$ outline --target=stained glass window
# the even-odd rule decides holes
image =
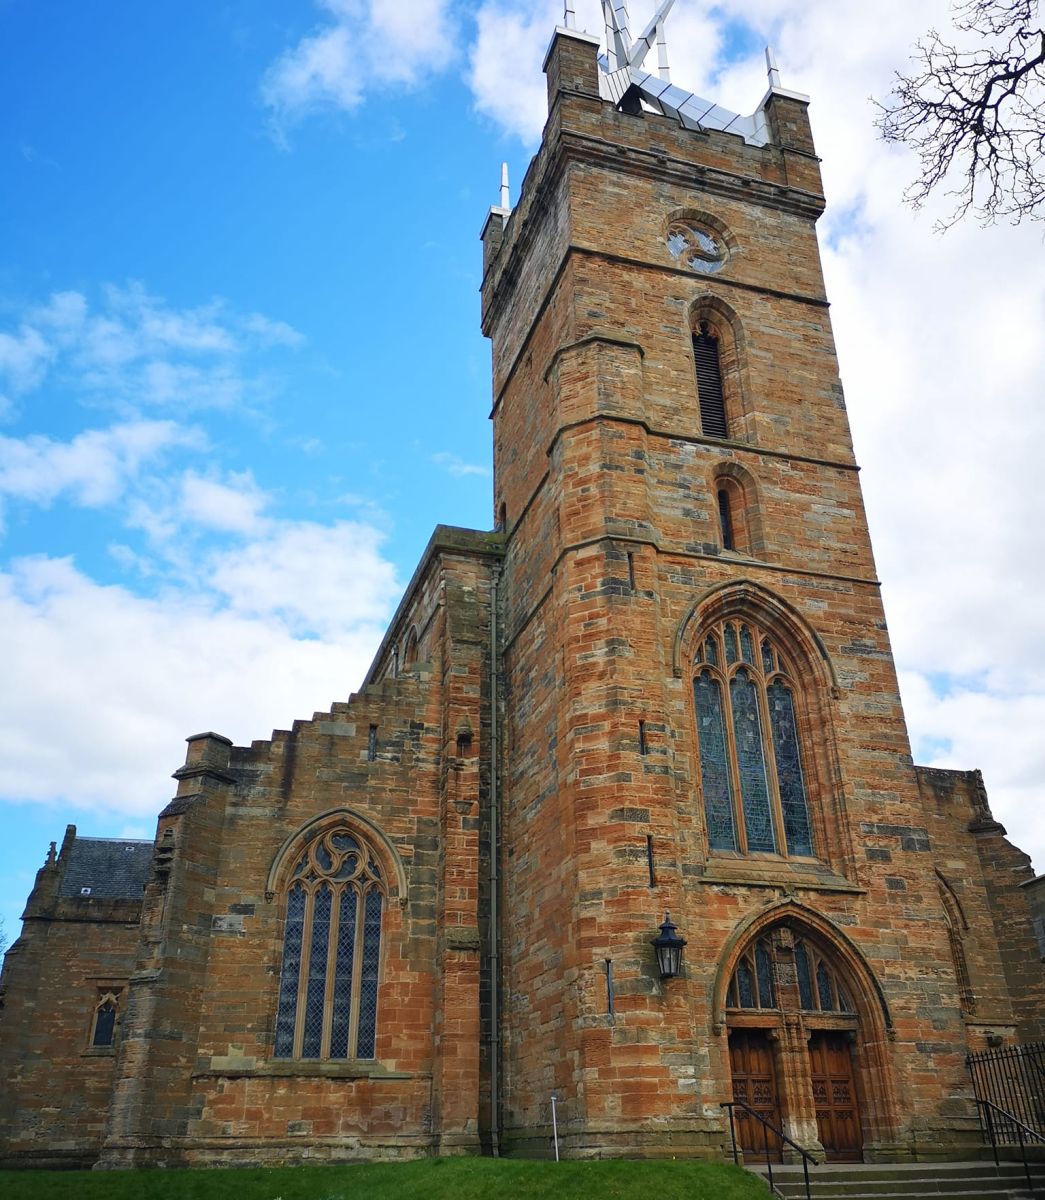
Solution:
[[[361,988],[357,1058],[373,1058],[376,1029],[380,937],[382,900],[381,893],[376,889],[371,889],[366,898],[363,934]]]
[[[762,667],[765,674],[768,675],[772,674],[774,670],[774,658],[771,644],[768,639],[763,639],[761,647],[762,657]]]
[[[746,626],[741,626],[740,633],[741,655],[744,662],[750,664],[754,664],[754,652],[752,638],[750,629]]]
[[[289,893],[276,1029],[275,1051],[276,1057],[290,1057],[293,1053],[295,1025],[302,948],[306,893],[301,883],[295,883]]]
[[[741,794],[748,850],[773,852],[776,848],[763,751],[763,742],[756,690],[748,670],[742,669],[733,676],[730,687]]]
[[[727,1005],[747,1009],[771,1009],[776,1007],[776,994],[771,947],[768,938],[762,938],[743,955],[736,967],[727,994]]]
[[[767,942],[763,939],[757,942],[755,956],[760,1003],[760,1007],[765,1008],[775,1007],[775,992],[773,984],[773,975],[772,960]]]
[[[799,989],[801,1006],[803,1010],[813,1010],[815,1006],[813,996],[812,977],[808,954],[804,942],[798,942],[795,947],[795,958]]]
[[[383,893],[375,855],[357,835],[343,828],[334,828],[317,837],[295,863],[287,896],[282,966],[277,1005],[274,1052],[278,1058],[338,1059],[373,1058],[376,1050],[377,1008],[380,972]]]
[[[803,940],[795,942],[795,958],[802,1009],[812,1011],[851,1013],[855,1011],[847,991],[840,981],[836,970],[816,947]]]
[[[803,938],[796,938],[793,951],[801,1011],[855,1014],[849,993],[841,982],[838,972],[817,946]],[[776,1009],[778,1004],[772,935],[765,934],[745,950],[735,968],[726,995],[727,1007],[749,1009]]]
[[[714,849],[737,849],[733,810],[733,798],[723,711],[721,685],[710,671],[702,671],[696,680],[694,686],[700,747],[700,761],[709,844]]]
[[[700,770],[710,849],[812,856],[815,852],[794,692],[785,660],[771,639],[753,623],[726,622],[704,635],[694,686]]]
[[[813,854],[807,801],[800,756],[792,693],[778,677],[767,689],[775,758],[787,849],[791,855],[809,855]]]
[[[754,988],[754,977],[749,960],[745,957],[737,967],[736,975],[738,987],[739,1006],[743,1008],[753,1008],[757,1007]]]
[[[817,966],[816,979],[819,1004],[822,1011],[834,1011],[837,1006],[832,993],[831,980],[825,964],[821,959]]]
[[[329,886],[323,883],[313,897],[313,911],[312,934],[310,941],[302,1056],[310,1058],[319,1057],[322,1039],[328,951],[328,940],[331,910],[331,892]]]
[[[339,904],[338,937],[332,1002],[333,1006],[330,1053],[330,1058],[347,1058],[348,1052],[354,954],[356,935],[356,913],[358,893],[350,887],[341,892]]]

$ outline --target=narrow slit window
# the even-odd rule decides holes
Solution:
[[[628,551],[627,556],[628,582],[629,588],[634,591],[635,588],[634,554]]]
[[[724,488],[718,488],[717,497],[722,545],[723,549],[732,551],[736,549],[733,528],[730,497],[728,491]]]
[[[367,759],[372,762],[376,760],[377,756],[377,738],[378,726],[373,724],[369,726],[367,753]]]
[[[646,838],[647,848],[647,855],[649,878],[649,885],[651,888],[656,886],[656,881],[654,851],[653,835],[648,833]]]
[[[701,321],[693,337],[693,347],[702,431],[705,436],[724,439],[728,436],[720,358],[719,339],[714,335],[707,321]]]
[[[639,738],[638,736],[639,751],[640,755],[644,756],[648,754],[648,745],[646,731],[646,721],[640,720],[638,724]]]

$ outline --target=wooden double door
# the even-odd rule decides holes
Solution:
[[[861,1123],[854,1078],[850,1042],[844,1034],[824,1031],[813,1033],[809,1045],[809,1086],[818,1126],[818,1136],[829,1161],[860,1161],[862,1156]],[[767,1030],[745,1029],[730,1033],[729,1043],[734,1099],[745,1103],[777,1129],[781,1128],[781,1112],[773,1046]],[[749,1158],[765,1158],[767,1141],[770,1155],[778,1162],[782,1156],[782,1142],[757,1120],[739,1108],[734,1110],[738,1143]]]

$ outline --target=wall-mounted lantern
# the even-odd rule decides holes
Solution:
[[[659,935],[651,941],[656,953],[661,979],[677,977],[681,972],[683,947],[688,943],[678,934],[677,928],[670,920],[670,914],[665,911],[665,921],[661,924]]]

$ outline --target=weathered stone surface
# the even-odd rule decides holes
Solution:
[[[592,40],[559,32],[549,53],[549,126],[513,213],[492,212],[484,232],[483,328],[493,340],[495,533],[437,527],[359,693],[244,748],[212,732],[193,736],[153,844],[127,853],[149,863],[144,893],[85,895],[73,883],[97,860],[71,832],[40,872],[4,971],[0,1042],[0,1163],[260,1163],[479,1151],[547,1154],[553,1092],[562,1143],[569,1154],[718,1155],[729,1134],[720,1103],[733,1097],[730,1041],[765,1033],[779,1119],[802,1144],[820,1146],[811,1052],[830,1034],[851,1064],[866,1157],[960,1153],[973,1147],[976,1120],[964,1060],[970,1048],[1044,1036],[1045,979],[1031,924],[1042,903],[1027,861],[992,818],[978,774],[913,767],[837,370],[814,229],[824,201],[804,103],[781,94],[768,101],[772,144],[758,149],[729,134],[685,130],[656,115],[622,113],[598,98]],[[706,628],[727,616],[761,623],[790,657],[814,854],[712,852],[706,830],[692,680]],[[310,837],[343,822],[372,847],[384,900],[374,1058],[276,1057],[275,1032],[290,878]],[[718,323],[728,439],[703,435],[691,336],[699,319]],[[679,216],[709,225],[730,249],[719,273],[694,273],[669,254],[665,231]],[[769,957],[773,1005],[733,1007],[729,979],[756,942]],[[800,944],[821,957],[849,1007],[810,1008],[799,983]],[[682,977],[661,980],[650,943],[667,910],[687,941]],[[120,998],[115,1047],[91,1048],[92,1013],[109,991]],[[723,545],[719,491],[734,505],[735,547]]]

